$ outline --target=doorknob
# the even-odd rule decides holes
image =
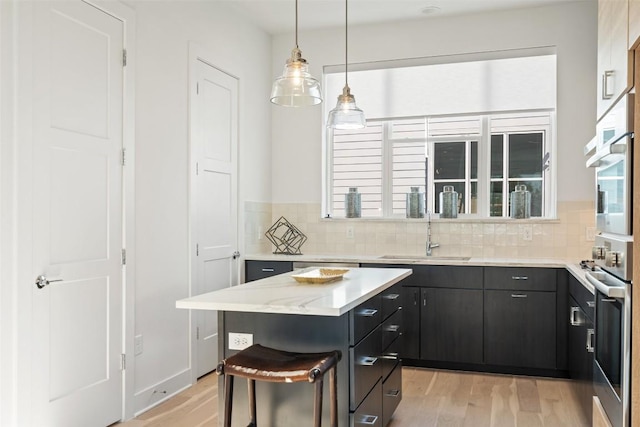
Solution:
[[[240,255],[239,251],[235,251],[232,255],[232,257],[234,260],[240,257]]]
[[[35,283],[38,288],[41,289],[53,282],[58,282],[63,281],[63,279],[59,279],[51,280],[47,279],[47,277],[43,275],[39,275],[36,279]]]

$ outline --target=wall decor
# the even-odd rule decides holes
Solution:
[[[276,248],[272,253],[277,254],[302,255],[300,248],[308,238],[296,227],[285,218],[282,216],[264,233],[267,238]]]

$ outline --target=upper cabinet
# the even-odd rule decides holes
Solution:
[[[628,11],[628,20],[629,24],[628,35],[628,46],[629,50],[635,47],[636,43],[640,40],[640,0],[629,0]]]
[[[632,74],[629,70],[631,64],[628,47],[629,41],[629,0],[598,0],[598,90],[597,115],[598,121],[602,116],[616,100],[632,86]],[[631,1],[635,4],[637,0]]]

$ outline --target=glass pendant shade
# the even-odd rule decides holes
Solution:
[[[278,77],[274,82],[270,99],[272,103],[282,106],[297,107],[316,105],[322,102],[321,89],[319,81],[314,78],[308,71],[308,64],[305,59],[301,58],[301,51],[294,47],[291,58],[287,60],[282,76]]]
[[[335,108],[331,110],[328,117],[327,126],[334,129],[339,129],[343,130],[348,129],[360,129],[366,127],[366,119],[363,111],[356,106],[355,97],[350,92],[350,88],[346,85],[343,90],[343,94],[339,95],[337,104]]]

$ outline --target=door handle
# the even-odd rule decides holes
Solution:
[[[234,251],[232,255],[232,259],[234,259],[234,260],[240,257],[240,252],[238,251]]]
[[[35,283],[38,289],[41,289],[50,284],[50,283],[63,281],[63,279],[58,279],[50,280],[44,275],[40,275],[36,277]]]

